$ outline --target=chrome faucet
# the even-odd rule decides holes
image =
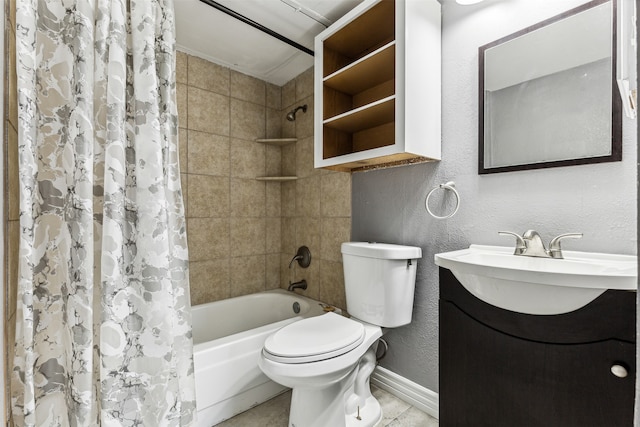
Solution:
[[[563,257],[560,243],[562,239],[569,238],[580,238],[584,235],[581,233],[568,233],[562,234],[552,239],[550,242],[548,250],[546,249],[539,233],[534,230],[528,230],[521,236],[516,233],[505,231],[498,232],[498,234],[514,236],[517,241],[514,253],[514,255],[549,258],[559,259],[563,259]]]
[[[291,281],[287,289],[289,291],[295,291],[293,290],[300,288],[298,289],[306,290],[307,288],[307,283],[305,279],[302,280],[297,282],[291,283]]]
[[[566,233],[558,236],[554,238],[550,241],[549,248],[547,252],[551,258],[559,259],[563,259],[561,247],[561,240],[567,238],[571,238],[576,239],[584,237],[582,233]]]

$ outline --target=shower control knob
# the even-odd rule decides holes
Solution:
[[[615,364],[611,366],[611,370],[612,374],[619,378],[623,378],[627,377],[628,373],[628,371],[626,367],[620,364]]]

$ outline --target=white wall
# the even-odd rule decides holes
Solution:
[[[413,324],[388,332],[389,352],[381,365],[434,391],[438,391],[438,270],[432,260],[435,253],[464,248],[473,243],[512,246],[514,242],[497,234],[500,229],[522,233],[528,229],[537,229],[546,241],[562,232],[584,232],[584,239],[567,241],[562,245],[568,250],[636,254],[636,121],[624,120],[623,162],[618,162],[486,175],[477,175],[478,138],[478,47],[585,2],[580,0],[489,0],[476,6],[462,7],[449,0],[443,5],[442,114],[442,138],[443,160],[437,163],[416,165],[353,174],[352,239],[415,245],[423,248],[423,258],[419,263]],[[462,200],[459,212],[449,220],[435,220],[424,209],[424,198],[432,187],[454,179]]]

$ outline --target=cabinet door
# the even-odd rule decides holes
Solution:
[[[477,321],[460,310],[453,303],[440,300],[440,426],[466,426],[517,427],[538,426],[544,427],[627,426],[633,425],[635,362],[635,344],[617,340],[568,345],[543,343],[520,339],[511,335],[504,334]],[[629,375],[625,378],[618,378],[612,374],[610,369],[613,364],[627,365]]]

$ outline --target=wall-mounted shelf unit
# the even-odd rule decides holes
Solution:
[[[284,146],[295,143],[297,142],[297,138],[259,138],[255,140],[258,143],[275,146]],[[297,176],[262,176],[254,178],[259,181],[276,182],[283,182],[297,180]]]
[[[315,38],[315,115],[314,119],[315,167],[339,170],[353,170],[392,163],[440,160],[440,4],[435,0],[414,1],[398,0],[366,0]]]

